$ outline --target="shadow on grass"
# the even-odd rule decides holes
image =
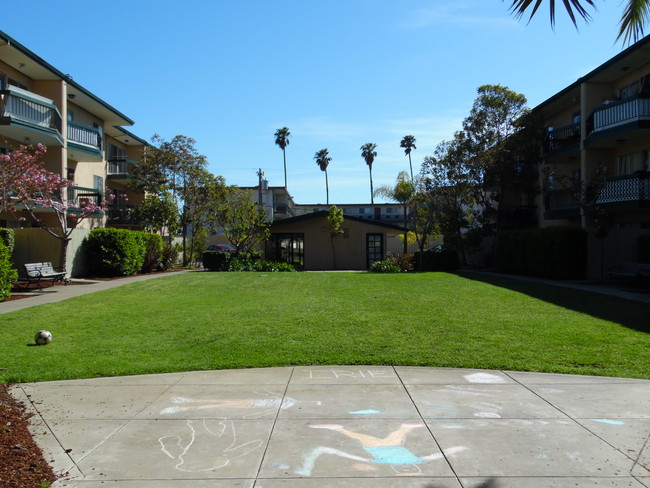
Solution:
[[[650,333],[650,304],[603,294],[523,280],[515,278],[484,273],[467,271],[458,273],[460,277],[508,289],[574,311],[619,324],[625,327],[646,333]]]

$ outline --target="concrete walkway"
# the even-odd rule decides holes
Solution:
[[[56,471],[65,475],[54,488],[98,488],[108,486],[132,488],[331,488],[444,488],[650,487],[650,381],[501,371],[363,366],[321,367],[316,366],[181,373],[17,385],[11,393],[34,409],[33,433]]]

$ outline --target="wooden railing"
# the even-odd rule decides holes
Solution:
[[[595,109],[587,122],[587,130],[588,134],[610,129],[631,122],[643,120],[650,120],[650,99],[635,97],[633,98],[611,102]]]
[[[72,121],[68,121],[67,128],[67,134],[68,140],[77,143],[86,145],[98,150],[101,151],[102,147],[102,140],[101,135],[98,129],[80,124]]]

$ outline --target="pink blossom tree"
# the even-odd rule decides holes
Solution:
[[[73,230],[84,220],[101,216],[111,202],[107,201],[98,202],[90,199],[78,202],[68,202],[66,196],[67,189],[75,185],[59,175],[44,169],[42,159],[47,149],[43,144],[35,146],[21,146],[16,150],[7,154],[0,155],[0,211],[16,214],[20,211],[26,213],[32,221],[61,242],[60,251],[60,267],[67,270],[67,249]],[[45,219],[43,216],[54,213],[55,219]],[[23,221],[26,217],[22,216],[17,219]],[[114,195],[108,197],[113,200]]]

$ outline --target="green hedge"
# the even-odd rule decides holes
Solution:
[[[586,257],[587,235],[585,231],[578,228],[557,226],[539,229],[525,229],[502,232],[497,241],[497,269],[501,272],[561,280],[568,279],[584,279],[586,267]]]
[[[18,272],[13,268],[12,256],[14,241],[13,231],[10,229],[0,229],[0,301],[5,300],[11,296],[11,291],[13,283],[18,277]]]
[[[202,257],[203,267],[209,271],[232,272],[252,271],[263,272],[294,272],[295,268],[290,263],[262,260],[258,259],[250,254],[241,254],[225,251],[204,251]]]
[[[160,269],[163,256],[164,244],[161,236],[145,232],[120,229],[105,228],[92,230],[84,243],[88,264],[89,273],[98,276],[125,276],[132,275],[138,272],[149,272]]]
[[[460,261],[456,250],[446,249],[444,250],[428,250],[423,252],[421,267],[420,264],[420,251],[417,251],[414,256],[414,262],[418,271],[439,271],[448,272],[457,271],[460,267]]]
[[[378,261],[372,263],[369,268],[369,272],[376,273],[400,273],[401,269],[398,263],[394,261],[388,260]]]

